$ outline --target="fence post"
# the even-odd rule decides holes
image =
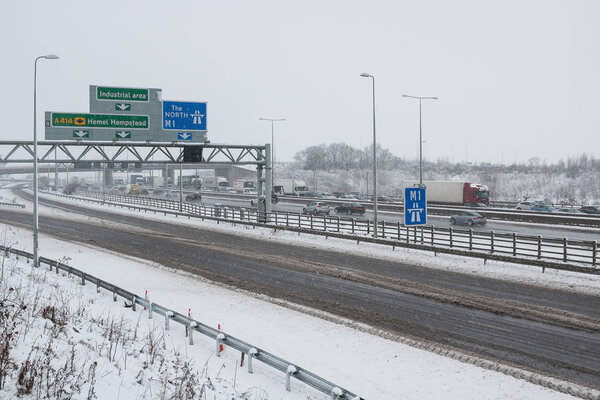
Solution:
[[[472,249],[473,235],[473,230],[471,227],[469,230],[469,251],[473,250]]]
[[[173,316],[173,312],[171,311],[167,311],[165,314],[165,330],[168,331],[170,330],[170,320]]]
[[[370,233],[370,220],[367,219],[367,235],[371,234]]]
[[[494,232],[493,229],[490,233],[490,251],[492,255],[494,252]]]
[[[352,227],[351,225],[352,231],[352,235],[356,234],[355,233],[355,220],[356,219],[352,218]]]
[[[189,345],[193,345],[193,333],[194,329],[197,325],[198,324],[194,321],[191,321],[189,325]]]
[[[567,237],[563,238],[563,262],[567,263],[568,239],[566,238]]]
[[[399,221],[397,224],[397,240],[400,241],[401,235],[401,224]]]
[[[417,229],[416,225],[413,229],[413,243],[416,244],[417,242]]]
[[[310,229],[313,230],[313,216],[311,213],[310,218]]]
[[[220,348],[221,343],[225,340],[225,335],[222,333],[218,333],[218,334],[216,337],[216,356],[218,357],[222,356],[219,354],[221,353]]]
[[[541,251],[542,239],[540,235],[539,234],[537,238],[538,240],[538,251],[537,258],[540,259],[541,259]]]
[[[132,311],[136,312],[136,297],[134,294],[132,297]]]
[[[340,217],[338,216],[336,216],[337,227],[337,231],[339,234],[340,230]]]
[[[406,243],[409,244],[410,238],[410,234],[409,227],[407,226],[405,226],[406,230]]]
[[[422,246],[424,243],[424,229],[422,225],[419,229],[420,229],[421,235],[421,239],[420,239]]]
[[[297,372],[297,370],[295,366],[291,365],[289,365],[286,371],[286,389],[288,392],[291,391],[290,383],[290,379],[291,375]]]
[[[450,243],[449,244],[451,249],[453,246],[453,229],[451,226],[449,229],[449,241]]]
[[[289,212],[286,212],[286,227],[289,227]]]
[[[433,224],[430,229],[431,229],[431,245],[433,248],[434,244],[434,237],[435,227]]]
[[[256,348],[250,348],[248,352],[248,373],[252,374],[253,373],[252,366],[252,360],[258,352]]]
[[[381,226],[382,224],[382,237],[385,238],[385,221],[382,221]]]
[[[516,256],[516,252],[517,248],[516,243],[516,233],[514,232],[512,233],[513,243],[513,256],[517,257]]]
[[[593,241],[592,254],[592,265],[594,266],[596,265],[597,255],[597,241],[595,240]]]

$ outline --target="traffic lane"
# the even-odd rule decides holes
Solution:
[[[589,333],[503,316],[428,299],[341,278],[290,269],[287,265],[261,259],[247,259],[244,255],[223,251],[223,244],[217,241],[187,240],[175,235],[166,234],[161,230],[153,232],[137,232],[133,229],[126,231],[120,228],[101,226],[41,217],[40,228],[71,240],[75,231],[79,241],[137,257],[153,260],[167,266],[178,268],[249,290],[284,299],[394,331],[401,334],[423,338],[533,368],[600,388],[600,376],[596,367],[600,356],[600,337],[598,333]],[[29,218],[24,218],[23,224],[29,224]]]
[[[393,279],[402,280],[408,285],[412,282],[466,293],[468,297],[475,295],[490,297],[495,302],[506,300],[521,302],[530,305],[562,310],[589,316],[595,318],[600,318],[600,297],[583,295],[519,284],[511,282],[444,271],[392,261],[374,259],[330,251],[315,252],[302,246],[279,244],[278,248],[273,248],[271,252],[273,256],[284,254],[289,258],[317,265],[326,265],[330,268],[343,268],[362,273],[370,273],[382,276],[382,281]],[[216,238],[234,248],[239,249],[240,254],[251,252],[255,248],[263,248],[269,244],[261,240],[201,230],[178,225],[154,221],[132,216],[126,216],[111,213],[109,208],[105,211],[88,209],[47,199],[41,199],[42,204],[76,213],[82,213],[102,219],[158,230],[162,229],[167,234],[184,238],[191,238],[200,235],[207,240],[211,237]],[[19,192],[25,198],[31,198],[30,194]],[[315,240],[322,240],[321,236],[315,236]]]
[[[447,228],[451,227],[458,230],[467,230],[470,228],[477,232],[487,233],[491,232],[524,235],[529,236],[541,236],[547,238],[566,238],[570,240],[592,241],[594,240],[598,241],[600,234],[599,230],[588,228],[582,228],[554,225],[532,224],[515,222],[490,220],[490,218],[484,226],[476,225],[471,227],[459,225],[450,225],[450,216],[428,215],[428,222],[427,226],[433,226],[441,228]],[[302,209],[306,205],[298,205],[282,200],[272,206],[274,211],[297,213],[302,213]],[[387,211],[383,212],[378,212],[378,221],[396,224],[404,222],[404,216],[400,213],[395,213]],[[338,216],[341,218],[353,218],[360,221],[373,220],[374,215],[372,210],[368,210],[363,214],[337,214],[332,206],[329,216]],[[242,207],[246,207],[255,208],[250,206],[250,201],[246,201],[223,199],[219,199],[220,204]],[[485,211],[481,214],[485,215]]]

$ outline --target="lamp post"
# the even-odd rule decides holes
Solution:
[[[34,138],[34,190],[34,197],[33,212],[34,216],[33,227],[33,244],[34,266],[39,267],[38,258],[38,168],[37,145],[37,135],[36,110],[37,96],[36,92],[37,88],[37,61],[40,59],[58,59],[59,57],[50,53],[48,55],[40,56],[35,59],[34,66],[34,116],[33,120],[34,124],[33,134]]]
[[[403,95],[403,97],[418,99],[419,101],[419,187],[422,187],[423,182],[422,177],[422,146],[423,142],[422,137],[422,100],[438,100],[438,97],[423,97],[419,96]]]
[[[377,174],[376,151],[376,135],[375,102],[375,87],[374,76],[370,74],[366,73],[361,73],[360,77],[372,78],[372,86],[373,96],[372,94],[373,110],[373,202],[374,216],[373,220],[374,230],[374,238],[377,238],[378,234],[377,209]]]
[[[271,135],[271,168],[272,168],[271,173],[271,189],[274,193],[274,168],[275,170],[274,163],[275,157],[274,136],[274,122],[285,121],[287,120],[285,119],[258,118],[260,119],[258,120],[270,121],[271,123],[272,130]]]

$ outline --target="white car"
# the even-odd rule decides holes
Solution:
[[[518,210],[531,210],[532,207],[534,203],[533,201],[522,201],[518,203],[515,208]]]

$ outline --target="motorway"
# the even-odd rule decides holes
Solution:
[[[489,219],[485,226],[475,226],[471,227],[475,231],[486,232],[493,231],[497,233],[516,233],[520,235],[540,236],[548,238],[568,238],[569,240],[596,241],[600,241],[600,230],[595,228],[574,227],[563,225],[536,224],[521,222],[514,222]],[[250,207],[250,199],[238,199],[227,197],[219,196],[218,191],[214,193],[203,193],[203,202],[209,204],[219,203],[220,204],[241,207]],[[428,215],[428,226],[433,225],[437,227],[452,227],[458,230],[468,230],[470,227],[464,226],[451,225],[448,216]],[[282,200],[272,206],[274,211],[301,213],[303,205],[296,204]],[[403,214],[399,212],[378,211],[378,220],[394,223],[403,222]],[[373,219],[373,212],[368,209],[364,215],[354,215],[350,217],[362,220]],[[335,216],[336,214],[333,209],[329,215]],[[485,215],[485,211],[475,210]],[[339,216],[345,218],[349,216],[344,214]]]
[[[129,216],[111,213],[111,209],[92,210],[41,198],[40,205],[61,209],[70,214],[96,217],[100,221],[115,221],[119,224],[105,224],[84,218],[78,221],[56,217],[40,217],[40,233],[75,242],[80,242],[153,261],[236,287],[325,311],[407,337],[418,338],[508,364],[600,389],[600,295],[595,296],[570,293],[509,282],[425,268],[409,264],[267,241],[207,230],[154,220],[133,214]],[[0,208],[0,219],[5,223],[31,228],[31,216],[21,210]],[[31,195],[18,191],[20,196],[30,199]]]

